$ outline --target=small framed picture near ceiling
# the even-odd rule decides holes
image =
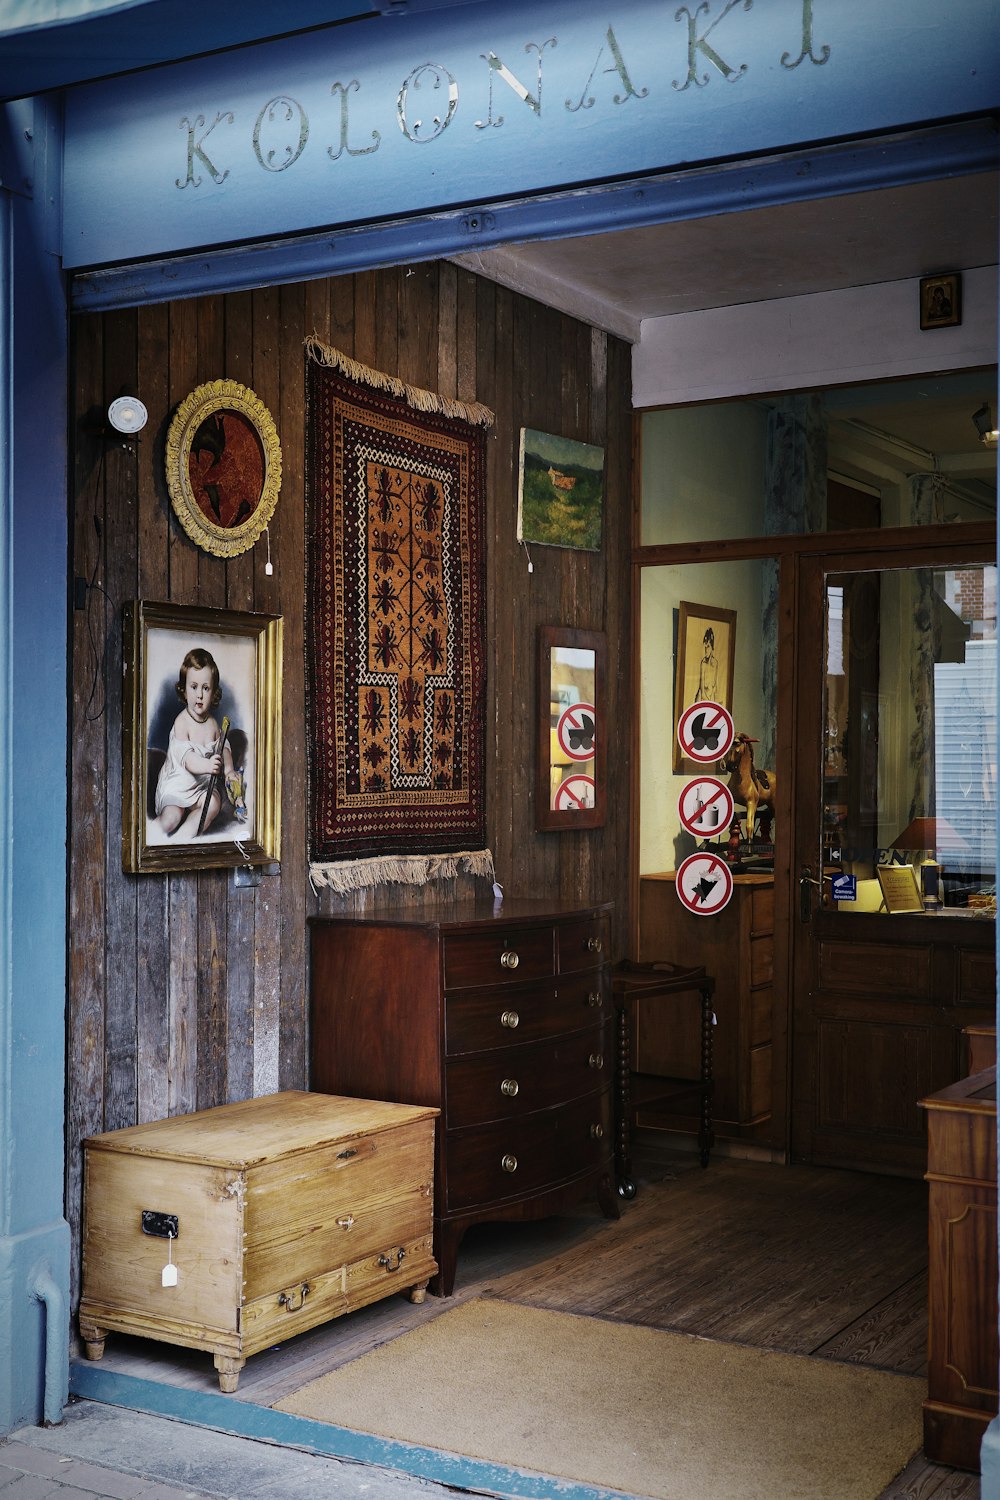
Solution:
[[[604,447],[540,432],[530,428],[522,428],[520,435],[517,541],[591,551],[601,550],[604,482]]]
[[[919,284],[920,314],[920,329],[924,331],[960,325],[962,320],[961,292],[962,280],[959,272],[922,277]]]

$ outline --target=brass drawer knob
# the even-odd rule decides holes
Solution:
[[[603,1070],[604,1062],[603,1054],[597,1053],[591,1053],[588,1059],[588,1066],[595,1070]]]
[[[501,1094],[507,1097],[513,1097],[517,1095],[519,1090],[519,1086],[517,1080],[512,1078],[505,1078],[500,1085],[500,1090]]]
[[[504,1172],[509,1173],[514,1173],[517,1169],[518,1164],[516,1156],[511,1153],[507,1153],[502,1157],[501,1165]]]
[[[353,1215],[347,1214],[339,1217],[335,1221],[337,1226],[344,1230],[351,1230],[355,1221]]]
[[[519,957],[516,951],[512,950],[504,950],[500,956],[500,963],[502,967],[509,970],[513,970],[517,968],[519,963]]]
[[[600,992],[589,992],[587,996],[587,1006],[593,1008],[599,1008],[602,1004],[602,996]]]
[[[588,951],[598,953],[602,951],[603,944],[601,939],[597,937],[590,937],[587,944]]]
[[[501,1025],[510,1029],[515,1029],[519,1024],[519,1013],[515,1010],[507,1010],[501,1014]]]
[[[595,1140],[602,1140],[604,1133],[603,1125],[599,1123],[591,1124],[590,1131],[590,1137]]]

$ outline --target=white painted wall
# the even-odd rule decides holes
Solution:
[[[971,269],[963,273],[963,321],[959,327],[920,332],[918,280],[885,283],[643,320],[640,342],[633,349],[633,405],[638,409],[769,392],[801,390],[997,364],[997,265]]]
[[[641,515],[640,543],[647,546],[763,533],[767,411],[762,403],[740,403],[650,412],[642,419],[640,493]]]
[[[761,631],[763,566],[758,560],[643,568],[640,608],[641,658],[640,757],[640,830],[639,867],[642,874],[671,870],[696,847],[696,840],[681,829],[677,802],[691,775],[673,775],[673,709],[675,670],[675,613],[681,601],[736,610],[733,709],[735,728],[758,739],[763,736],[761,680]]]

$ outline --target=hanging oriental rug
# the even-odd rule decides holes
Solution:
[[[306,640],[310,874],[313,884],[342,892],[394,880],[418,884],[464,871],[493,877],[492,857],[486,845],[484,794],[485,697],[484,586],[485,431],[494,418],[485,406],[449,400],[365,367],[312,337],[307,342],[307,595]]]

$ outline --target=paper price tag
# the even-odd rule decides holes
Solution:
[[[161,1283],[164,1288],[175,1287],[178,1282],[178,1268],[172,1261],[172,1236],[168,1236],[168,1263],[162,1268],[161,1277]]]

